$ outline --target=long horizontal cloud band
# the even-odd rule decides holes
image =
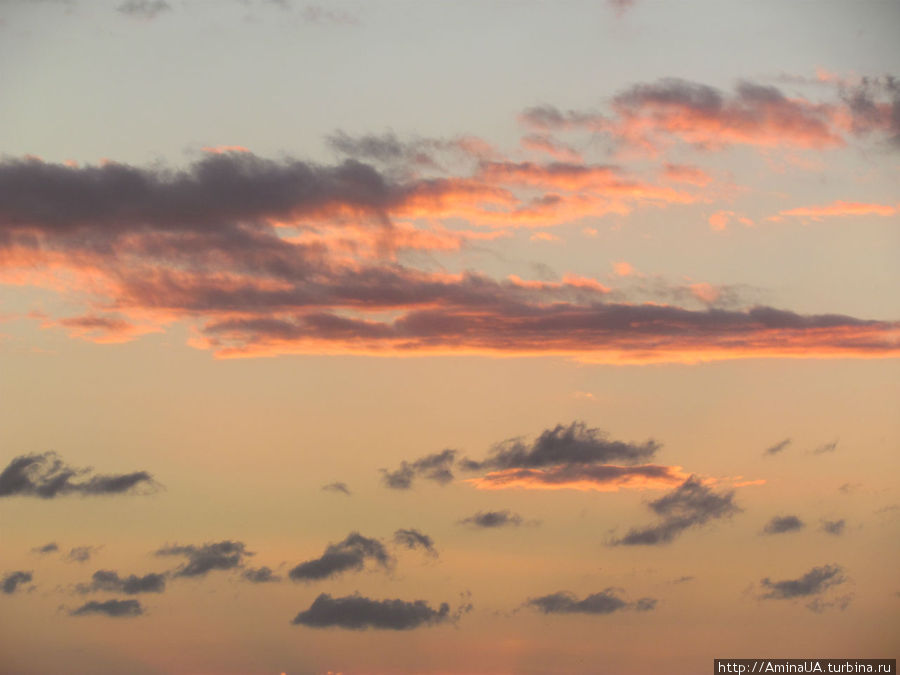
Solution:
[[[363,260],[338,256],[323,243],[296,241],[283,234],[282,221],[289,221],[293,232],[323,219],[345,229],[351,237],[368,236],[389,252],[395,227],[391,219],[413,202],[460,203],[460,189],[482,201],[507,199],[490,184],[439,179],[393,184],[372,167],[352,160],[329,168],[296,161],[276,162],[241,153],[209,156],[181,174],[116,165],[80,168],[52,165],[34,159],[0,162],[0,282],[43,285],[74,293],[91,308],[87,314],[46,321],[78,336],[101,340],[128,339],[173,321],[187,320],[199,331],[192,343],[228,357],[278,353],[373,353],[377,354],[470,353],[505,355],[565,355],[598,362],[688,361],[756,356],[897,356],[899,324],[834,315],[807,316],[763,307],[742,310],[611,303],[609,290],[595,280],[569,275],[559,282],[499,281],[478,273],[451,274],[423,272],[391,261],[390,256]],[[538,171],[531,165],[486,164],[483,173],[541,174],[559,181],[601,181],[616,171],[611,167],[576,169],[555,163]]]

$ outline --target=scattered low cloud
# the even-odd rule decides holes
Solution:
[[[477,528],[487,529],[521,525],[523,521],[522,517],[506,509],[501,511],[480,511],[473,515],[459,521],[460,524],[467,525]]]
[[[237,568],[242,566],[246,557],[254,554],[247,551],[243,542],[225,540],[220,542],[203,544],[199,546],[191,545],[176,545],[166,546],[156,551],[155,556],[183,556],[187,558],[187,562],[174,571],[174,577],[191,577],[204,576],[209,572],[215,570],[228,570]]]
[[[451,621],[450,608],[447,603],[442,603],[437,610],[421,599],[410,602],[397,599],[375,600],[357,595],[335,598],[328,594],[320,594],[308,609],[297,614],[291,623],[316,628],[335,627],[354,630],[376,629],[407,630]]]
[[[363,536],[357,532],[352,532],[342,541],[336,544],[330,544],[321,557],[300,563],[289,572],[289,577],[296,581],[315,581],[328,578],[346,571],[359,571],[364,568],[366,561],[371,560],[384,569],[388,569],[393,565],[393,560],[381,541]]]
[[[243,571],[242,576],[245,580],[254,583],[266,583],[277,582],[281,580],[280,576],[274,574],[272,569],[266,566],[258,568],[249,568]]]
[[[763,533],[769,535],[779,534],[796,531],[803,529],[805,525],[801,519],[795,515],[775,516],[763,527]]]
[[[139,601],[133,599],[125,600],[112,599],[107,601],[90,601],[70,612],[71,616],[103,615],[114,618],[124,618],[140,616],[145,612]]]
[[[792,440],[791,438],[787,438],[771,446],[765,450],[763,454],[767,456],[773,455],[777,454],[781,452],[791,444]]]
[[[359,23],[359,19],[348,12],[341,10],[330,9],[324,6],[316,4],[305,5],[301,13],[304,20],[310,23],[317,24],[354,25]]]
[[[613,588],[608,588],[600,592],[589,595],[579,600],[573,593],[562,591],[544,596],[528,599],[525,604],[545,614],[608,614],[627,609],[633,609],[639,611],[649,611],[655,608],[658,600],[651,598],[642,598],[632,604],[621,598]]]
[[[437,557],[438,553],[434,545],[433,539],[429,536],[415,529],[399,529],[394,532],[394,542],[411,550],[421,549],[433,557]]]
[[[80,593],[84,594],[101,591],[105,592],[124,593],[130,595],[145,593],[162,593],[165,589],[165,575],[156,573],[150,573],[140,577],[133,574],[126,577],[120,577],[117,572],[110,570],[99,570],[92,575],[92,580],[90,584],[79,584],[75,589]]]
[[[66,562],[84,563],[89,561],[95,553],[99,551],[102,547],[100,546],[77,546],[71,548],[64,558]]]
[[[638,444],[610,440],[605,432],[597,428],[590,428],[582,421],[574,421],[567,426],[560,424],[544,431],[531,443],[527,443],[521,438],[512,438],[497,444],[492,448],[487,458],[481,461],[466,459],[460,463],[463,468],[473,471],[488,469],[499,470],[521,468],[537,468],[550,466],[598,464],[613,461],[636,463],[653,457],[661,446],[653,440]]]
[[[813,568],[799,578],[776,581],[766,578],[762,579],[760,583],[764,591],[760,597],[762,599],[791,600],[801,598],[812,598],[811,602],[806,605],[810,610],[818,612],[831,607],[845,608],[849,602],[852,596],[844,596],[834,599],[830,599],[816,596],[822,596],[833,587],[843,584],[847,581],[843,569],[839,566],[831,564]]]
[[[401,490],[410,489],[416,478],[423,478],[437,483],[441,485],[445,485],[453,480],[452,467],[457,455],[457,451],[450,449],[446,449],[440,452],[424,456],[411,462],[403,461],[398,469],[391,471],[382,469],[382,481],[389,488]]]
[[[43,555],[60,551],[59,550],[59,546],[54,542],[50,542],[50,543],[37,547],[31,549],[32,553]]]
[[[349,496],[352,494],[346,483],[340,482],[334,482],[323,486],[322,487],[323,490],[328,491],[339,493]]]
[[[65,464],[54,451],[40,454],[21,455],[13,459],[0,475],[0,497],[21,496],[32,496],[48,499],[73,494],[85,496],[110,495],[129,493],[138,488],[152,489],[158,487],[152,476],[146,470],[124,474],[94,474],[91,468],[77,469]]]
[[[833,452],[836,450],[838,443],[837,441],[833,441],[822,445],[813,450],[813,454],[817,455],[822,454]]]
[[[741,510],[734,502],[734,491],[715,492],[712,488],[704,484],[695,476],[691,476],[675,489],[657,500],[649,502],[648,506],[661,518],[656,525],[629,530],[624,537],[612,541],[612,545],[660,545],[669,543],[686,530],[703,525],[710,521],[730,517]]]
[[[844,519],[837,520],[823,520],[821,527],[822,531],[835,536],[839,536],[842,535],[845,529],[846,523]]]
[[[31,571],[20,571],[11,572],[5,575],[0,583],[0,588],[4,594],[11,594],[15,593],[19,586],[31,582],[33,578]]]

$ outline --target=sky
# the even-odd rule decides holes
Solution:
[[[715,658],[897,658],[900,618],[900,265],[900,4],[885,2],[528,2],[304,2],[300,0],[0,0],[0,662],[15,675],[209,675],[602,673],[612,675],[709,672]]]

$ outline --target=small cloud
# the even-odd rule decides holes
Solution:
[[[77,469],[65,464],[53,451],[40,454],[21,455],[13,459],[0,475],[0,497],[21,496],[31,496],[48,499],[71,494],[86,496],[110,495],[128,493],[139,487],[155,488],[157,486],[151,474],[141,471],[126,474],[92,475],[92,468]]]
[[[322,486],[322,490],[340,493],[349,496],[352,494],[348,487],[345,483],[341,482],[334,482],[329,484]]]
[[[816,455],[828,453],[835,451],[838,443],[837,440],[833,442],[824,444],[820,446],[813,450],[813,454],[817,454]]]
[[[559,237],[550,233],[546,232],[536,232],[529,237],[530,241],[534,241],[557,242],[562,241]]]
[[[766,590],[759,598],[764,599],[788,600],[822,595],[831,588],[844,583],[846,579],[840,566],[834,565],[826,565],[819,567],[815,567],[799,578],[779,581],[773,581],[768,578],[761,579],[761,586]],[[820,611],[824,608],[843,605],[843,599],[832,601],[814,599],[806,606],[813,611]]]
[[[289,571],[289,577],[296,581],[313,581],[328,578],[349,570],[359,571],[363,569],[367,560],[373,560],[381,567],[387,569],[391,567],[393,561],[381,541],[363,536],[357,532],[352,532],[342,541],[336,544],[330,544],[319,558],[309,560],[299,564]]]
[[[328,594],[320,594],[308,609],[297,614],[291,624],[317,628],[335,627],[354,630],[377,629],[406,630],[443,623],[451,620],[450,609],[448,603],[442,603],[438,609],[434,609],[422,600],[409,602],[398,599],[375,600],[357,595],[335,598]]]
[[[11,594],[15,593],[19,586],[31,582],[33,578],[31,571],[15,571],[5,575],[0,583],[0,588],[4,594]]]
[[[450,449],[446,449],[440,452],[424,456],[411,462],[402,461],[400,467],[393,471],[382,469],[382,481],[384,485],[392,489],[404,490],[411,488],[415,478],[420,477],[437,483],[444,486],[455,478],[452,469],[458,451]]]
[[[77,588],[78,592],[85,594],[97,591],[123,593],[131,595],[143,593],[162,593],[165,589],[165,578],[163,574],[152,573],[139,577],[133,574],[126,577],[119,577],[117,572],[110,570],[99,570],[92,575],[92,584],[79,584]]]
[[[695,576],[683,576],[678,578],[671,581],[672,584],[680,584],[690,582],[695,580]]]
[[[70,616],[83,616],[99,614],[115,618],[122,618],[133,617],[142,615],[144,611],[138,600],[120,600],[114,599],[103,602],[90,601],[78,608],[70,612]]]
[[[78,546],[70,549],[64,558],[66,562],[71,562],[84,563],[90,560],[93,554],[100,550],[103,547],[95,546]]]
[[[655,608],[658,600],[651,598],[642,598],[634,603],[629,603],[618,596],[614,588],[608,588],[600,592],[589,595],[580,600],[572,593],[563,591],[544,596],[528,599],[525,604],[545,614],[608,614],[627,609],[633,609],[637,611],[649,611]]]
[[[634,275],[636,271],[634,267],[629,263],[624,261],[614,262],[613,265],[614,273],[618,276],[625,277]]]
[[[397,544],[402,545],[411,550],[420,548],[433,557],[437,557],[438,554],[431,537],[414,529],[397,529],[394,534],[394,540]]]
[[[60,551],[58,546],[55,542],[51,542],[42,546],[33,548],[31,549],[32,553],[43,555]]]
[[[188,545],[184,546],[176,545],[163,547],[154,553],[158,556],[183,556],[188,559],[187,563],[179,567],[173,574],[177,577],[189,577],[204,576],[209,572],[215,570],[229,570],[242,566],[245,557],[253,554],[247,551],[243,542],[225,541],[204,544],[200,546]]]
[[[171,6],[164,0],[127,0],[117,6],[116,10],[121,13],[139,19],[151,20],[155,18],[162,12],[171,10]]]
[[[840,536],[844,531],[846,523],[844,519],[834,520],[836,521],[824,520],[823,519],[821,527],[822,531],[835,536]]]
[[[281,577],[275,575],[269,567],[265,566],[259,568],[249,568],[243,571],[242,577],[246,580],[253,583],[266,583],[277,582],[281,580]]]
[[[783,451],[787,447],[791,444],[792,440],[789,438],[787,438],[771,446],[765,450],[763,454],[767,456],[777,454]]]
[[[769,535],[786,533],[802,529],[806,526],[796,515],[788,515],[781,517],[773,517],[766,525],[762,532]]]
[[[695,476],[691,476],[671,492],[647,504],[661,519],[658,524],[644,528],[632,529],[623,537],[612,542],[613,545],[660,545],[667,544],[688,529],[702,525],[712,520],[728,518],[741,510],[734,502],[734,491],[716,493],[709,487],[705,485]]]
[[[500,511],[488,511],[480,512],[459,521],[460,524],[472,526],[478,528],[496,528],[510,526],[518,526],[522,524],[522,518],[517,514],[513,513],[508,510]]]

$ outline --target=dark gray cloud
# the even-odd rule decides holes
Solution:
[[[659,545],[669,543],[686,530],[706,523],[712,520],[730,517],[741,510],[734,502],[734,491],[716,492],[706,486],[695,476],[691,476],[682,485],[656,500],[652,501],[647,505],[661,518],[658,524],[644,528],[632,529],[623,537],[610,543],[616,545]]]
[[[92,468],[77,469],[65,464],[53,451],[40,454],[32,454],[19,456],[13,459],[0,475],[0,497],[17,496],[34,496],[47,499],[72,494],[87,496],[121,494],[131,492],[137,487],[152,488],[158,487],[151,475],[145,471],[122,474],[103,475],[99,474],[92,475]]]
[[[599,463],[618,462],[633,464],[652,458],[661,446],[655,441],[651,440],[638,444],[609,440],[605,432],[597,428],[589,428],[584,422],[575,421],[566,426],[559,424],[552,429],[546,429],[532,443],[526,443],[520,438],[509,439],[494,446],[485,460],[477,461],[466,459],[459,464],[467,470],[501,470],[519,468],[535,468],[564,465],[583,465]]]
[[[460,520],[460,524],[468,525],[479,528],[495,528],[509,526],[519,526],[524,520],[517,514],[513,513],[508,510],[500,511],[480,511],[476,514]]]
[[[421,549],[432,556],[437,557],[438,553],[434,546],[433,538],[415,529],[399,529],[394,532],[393,538],[396,543],[405,547],[411,550],[417,549]]]
[[[84,563],[89,561],[93,555],[95,553],[100,550],[101,547],[97,546],[77,546],[72,548],[71,548],[64,558],[66,562]]]
[[[824,444],[818,447],[813,450],[813,454],[823,454],[832,452],[836,450],[838,442],[834,441],[829,443]]]
[[[761,585],[765,591],[761,597],[765,599],[789,599],[812,596],[820,594],[832,587],[846,582],[841,566],[834,565],[825,565],[820,567],[815,567],[799,578],[779,581],[773,581],[768,578],[761,579]]]
[[[844,519],[841,519],[832,521],[823,519],[821,529],[827,533],[836,536],[843,534],[846,524]]]
[[[626,609],[633,609],[639,611],[649,611],[655,608],[657,600],[652,598],[642,598],[634,603],[630,603],[621,598],[613,588],[608,588],[600,592],[589,595],[580,600],[572,593],[563,591],[544,596],[528,599],[525,604],[545,614],[609,614]]]
[[[900,148],[900,81],[890,75],[880,77],[863,77],[859,83],[852,86],[843,85],[841,95],[852,114],[853,128],[856,133],[867,134],[880,132],[886,134],[888,143],[895,148]]]
[[[244,579],[253,583],[264,583],[277,582],[281,580],[281,577],[275,575],[269,567],[265,566],[259,568],[251,568],[244,570],[242,576]]]
[[[39,547],[32,548],[31,551],[35,553],[42,555],[60,551],[58,546],[54,541]]]
[[[440,452],[424,456],[411,462],[403,461],[398,469],[391,471],[382,469],[382,480],[385,485],[393,489],[410,489],[415,478],[422,478],[433,481],[441,485],[445,485],[453,480],[452,467],[457,454],[456,450],[446,449]]]
[[[13,571],[13,572],[6,574],[0,582],[0,588],[4,594],[13,594],[21,584],[32,582],[33,577],[31,571]]]
[[[409,602],[398,599],[374,600],[357,595],[335,598],[328,594],[320,594],[308,609],[297,614],[291,623],[316,628],[336,627],[355,630],[374,629],[408,630],[424,626],[439,624],[452,620],[448,603],[442,603],[436,610],[422,600]]]
[[[172,10],[170,4],[164,0],[127,0],[117,6],[116,10],[121,13],[132,17],[151,20],[164,11]]]
[[[786,533],[802,529],[806,526],[800,518],[794,515],[789,515],[785,516],[775,516],[764,526],[763,533],[769,535]]]
[[[792,442],[790,438],[787,438],[766,449],[763,454],[766,455],[774,455],[779,453],[783,451]]]
[[[371,560],[383,568],[388,569],[393,565],[393,560],[380,540],[365,537],[357,532],[352,532],[342,541],[336,544],[330,544],[319,558],[309,560],[299,564],[289,571],[289,577],[296,581],[311,581],[325,579],[349,570],[358,571],[363,569],[367,560]]]
[[[70,616],[83,616],[99,614],[115,618],[122,618],[133,617],[142,615],[144,611],[139,601],[133,599],[125,600],[112,599],[107,601],[90,601],[70,612]]]
[[[322,486],[322,489],[326,491],[337,492],[349,496],[352,494],[350,490],[346,484],[342,482],[335,482]]]
[[[244,543],[225,540],[220,542],[204,544],[200,546],[188,545],[175,545],[163,547],[154,553],[158,556],[186,556],[188,561],[173,572],[175,577],[190,577],[203,576],[214,570],[228,570],[241,567],[246,556],[254,555],[247,551]]]
[[[126,577],[120,577],[117,572],[110,570],[98,570],[92,576],[91,584],[80,584],[76,587],[77,591],[84,594],[101,591],[106,592],[124,593],[130,595],[144,593],[162,593],[165,589],[165,574],[151,573],[140,577],[133,574]]]
[[[358,159],[374,161],[385,164],[392,164],[400,162],[416,164],[433,165],[434,161],[431,154],[435,149],[434,144],[424,140],[410,141],[400,141],[394,133],[390,132],[379,135],[369,134],[357,136],[350,136],[341,130],[327,137],[327,142],[330,147],[344,155]]]

